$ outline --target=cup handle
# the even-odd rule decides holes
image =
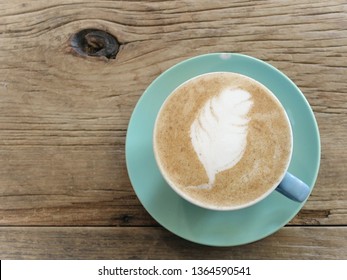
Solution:
[[[291,173],[287,172],[284,177],[283,179],[276,189],[279,192],[290,199],[297,202],[302,202],[306,200],[310,193],[310,189],[309,186],[293,175]]]

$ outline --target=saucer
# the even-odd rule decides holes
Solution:
[[[292,158],[288,171],[298,177],[307,184],[312,190],[318,174],[320,159],[320,140],[318,128],[314,115],[306,99],[299,89],[291,80],[278,70],[269,64],[255,58],[245,55],[229,53],[211,53],[186,60],[170,68],[153,81],[140,98],[133,112],[129,125],[126,140],[126,162],[129,176],[134,190],[140,201],[152,217],[161,225],[178,236],[196,243],[213,246],[233,246],[245,244],[265,238],[283,227],[300,211],[304,204],[292,201],[275,191],[263,200],[252,206],[240,210],[228,211],[216,211],[201,208],[186,201],[176,194],[167,184],[161,175],[155,161],[152,145],[152,137],[155,119],[164,100],[177,86],[195,76],[210,72],[234,72],[246,75],[258,81],[266,86],[274,93],[284,106],[291,122],[293,133],[293,151]]]

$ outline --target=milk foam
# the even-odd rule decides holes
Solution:
[[[242,157],[246,148],[247,140],[247,132],[249,119],[247,115],[253,104],[252,98],[250,93],[240,88],[226,88],[217,95],[208,100],[201,109],[190,127],[190,137],[195,151],[200,161],[204,167],[207,175],[209,179],[209,183],[198,186],[193,186],[200,188],[212,188],[214,183],[216,174],[232,167],[238,163]]]

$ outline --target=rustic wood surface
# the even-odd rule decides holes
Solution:
[[[320,1],[227,1],[156,1],[86,1],[68,0],[40,1],[0,0],[0,259],[31,259],[70,258],[83,259],[190,259],[194,258],[285,259],[347,259],[347,150],[345,146],[347,135],[347,1],[338,0]],[[232,248],[215,248],[198,245],[175,236],[156,223],[140,204],[130,184],[125,163],[125,139],[127,127],[133,108],[146,87],[162,72],[178,62],[195,55],[219,51],[236,52],[251,55],[267,61],[285,73],[300,87],[313,109],[320,129],[322,149],[321,168],[314,191],[302,210],[287,226],[268,238],[248,245]],[[120,49],[115,59],[77,56],[71,48],[70,39],[78,30],[92,28],[103,30],[115,36],[120,43]]]

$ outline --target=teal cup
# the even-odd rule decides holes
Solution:
[[[300,203],[305,201],[311,192],[308,185],[294,175],[288,172],[293,150],[293,135],[290,121],[284,107],[272,91],[259,82],[247,76],[236,73],[218,72],[211,72],[191,78],[173,90],[162,105],[159,111],[154,127],[153,145],[156,162],[163,177],[169,186],[180,196],[190,202],[201,207],[213,210],[235,210],[248,207],[264,199],[275,190],[290,199]],[[217,171],[211,177],[209,168],[213,165],[218,165],[220,160],[224,166],[228,166],[228,153],[232,156],[239,153],[238,149],[229,151],[240,136],[250,119],[255,123],[266,123],[271,128],[259,133],[257,139],[266,139],[275,137],[273,141],[286,151],[278,162],[273,161],[274,173],[268,175],[278,179],[272,181],[266,187],[266,191],[247,201],[228,205],[215,203],[216,199],[211,203],[204,198],[208,195],[210,197],[216,194],[212,189],[216,175],[232,168],[230,167],[224,169],[213,166],[210,170]],[[167,138],[171,139],[168,135],[173,127],[180,127],[177,131],[184,130],[181,125],[177,123],[181,110],[185,111],[190,110],[195,113],[187,113],[187,122],[191,115],[195,114],[195,119],[190,127],[190,141],[182,143],[180,139],[187,138],[184,134],[181,138],[175,133],[174,139],[179,139],[176,144],[183,147],[193,146],[195,153],[209,178],[209,183],[197,186],[182,186],[176,182],[168,171],[170,169],[164,159],[170,151],[160,152],[162,150],[159,138],[163,135]],[[191,168],[193,159],[189,158],[185,161],[181,159],[175,163],[177,153],[173,152],[171,165],[187,165],[187,170]],[[212,96],[201,108],[195,105],[200,99],[202,95]],[[204,188],[208,190],[199,190],[198,193],[206,192],[201,200],[194,191],[186,191],[192,187]],[[221,91],[215,95],[211,94],[219,85],[216,81],[225,81],[225,85],[221,82]],[[253,173],[256,168],[250,169],[249,165],[240,176],[251,176],[246,172]],[[177,101],[183,95],[191,101],[189,105]],[[262,108],[262,114],[256,110],[256,115],[249,115],[252,107]],[[163,126],[171,119],[176,120],[169,124],[170,129],[164,133]],[[284,125],[279,129],[273,124],[280,119]],[[251,94],[240,88],[248,86],[255,92]],[[287,140],[282,143],[276,135],[284,135]],[[261,147],[267,149],[271,141],[265,141]],[[258,164],[257,169],[269,168],[265,165]],[[260,119],[264,117],[272,116],[268,122]],[[263,104],[270,106],[267,111],[263,110]],[[193,168],[188,171],[192,174],[197,171]],[[230,188],[227,184],[217,188]],[[249,191],[245,191],[241,196],[247,196]],[[244,115],[245,105],[249,113]],[[195,137],[191,134],[200,129]],[[233,176],[230,181],[235,181],[237,176]],[[243,188],[240,183],[236,188]],[[226,134],[233,130],[231,136]],[[167,116],[167,112],[174,117]],[[236,115],[239,110],[241,115]],[[175,174],[181,172],[175,170]],[[225,198],[229,193],[225,192]],[[274,111],[279,114],[274,115]],[[198,151],[199,147],[204,147]],[[247,137],[243,138],[247,141]],[[277,170],[281,170],[279,174]]]

